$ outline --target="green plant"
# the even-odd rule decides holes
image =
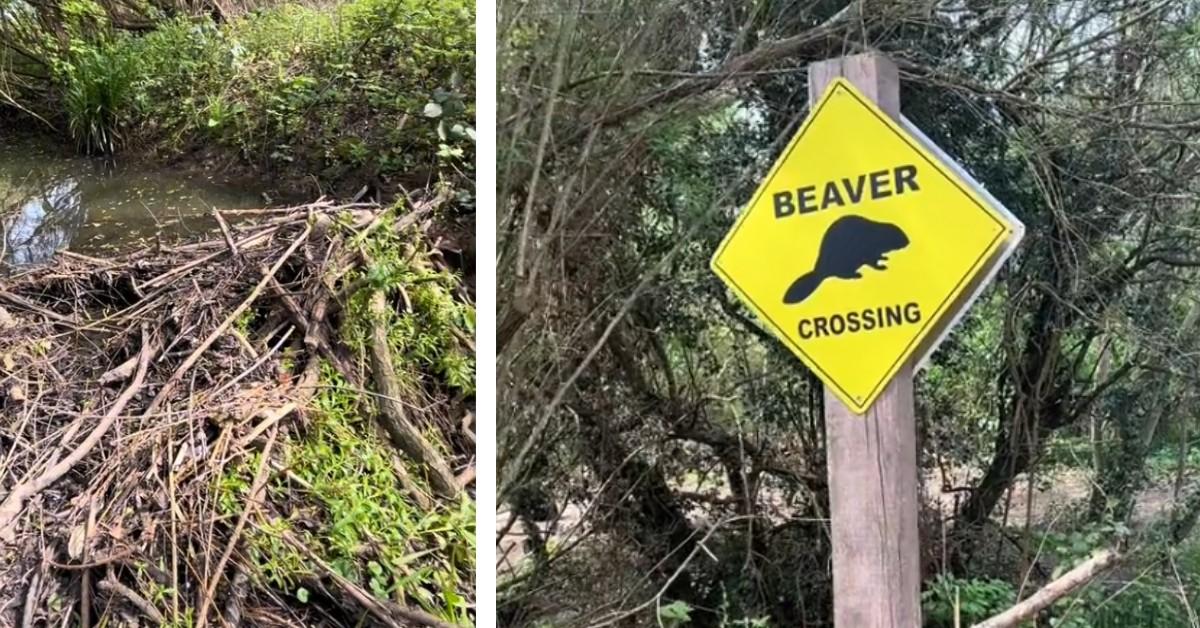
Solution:
[[[675,628],[691,622],[690,614],[692,610],[691,606],[685,602],[676,600],[667,604],[659,606],[657,610],[658,618],[660,625],[670,628]]]
[[[1016,593],[1011,584],[1002,580],[980,579],[962,579],[943,574],[930,582],[922,595],[922,608],[927,626],[931,628],[953,628],[959,625],[971,625],[1011,606],[1016,600]]]
[[[359,583],[377,597],[418,606],[453,623],[470,623],[470,602],[459,590],[470,587],[474,576],[475,538],[475,504],[467,495],[459,502],[427,512],[410,503],[397,476],[396,464],[401,464],[388,444],[380,440],[372,426],[372,405],[328,365],[323,365],[320,391],[312,401],[312,423],[303,435],[288,439],[284,447],[285,463],[291,475],[278,477],[268,484],[269,493],[277,497],[304,495],[303,503],[292,503],[287,516],[274,516],[248,535],[251,559],[262,581],[306,603],[311,593],[301,584],[317,574],[309,560],[284,539],[284,533],[301,541],[341,575]],[[224,515],[236,512],[244,501],[257,460],[251,457],[230,468],[220,481],[217,500]],[[420,469],[408,469],[409,476],[420,477]]]
[[[424,369],[439,375],[446,385],[468,395],[474,393],[475,365],[474,356],[462,339],[474,336],[475,320],[474,309],[454,296],[460,281],[452,274],[434,269],[426,257],[426,253],[403,234],[395,234],[389,218],[371,237],[362,243],[373,263],[368,270],[351,278],[365,286],[351,297],[348,309],[352,316],[343,328],[344,339],[359,352],[365,352],[373,323],[381,323],[388,331],[388,337],[397,360],[397,375],[402,382],[414,382]],[[389,309],[386,321],[371,321],[366,302],[376,288],[395,295],[404,302],[406,311],[400,314]]]
[[[114,154],[121,143],[123,127],[129,116],[137,70],[137,60],[119,46],[105,45],[82,45],[73,49],[67,61],[60,66],[69,133],[82,151],[89,153]]]

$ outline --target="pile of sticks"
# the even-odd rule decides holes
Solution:
[[[425,262],[455,273],[448,255],[426,234],[441,197],[430,197],[388,217],[380,206],[320,202],[291,208],[214,213],[221,232],[214,239],[99,259],[62,251],[51,264],[0,277],[0,625],[93,625],[101,615],[123,619],[107,625],[162,625],[165,605],[188,599],[196,624],[320,625],[448,625],[436,618],[394,600],[379,599],[325,565],[312,582],[336,608],[314,604],[298,609],[269,592],[249,591],[243,544],[270,475],[281,471],[277,444],[287,435],[303,429],[323,363],[335,366],[347,382],[375,398],[380,430],[409,468],[425,469],[424,477],[406,477],[399,488],[428,509],[471,490],[474,444],[471,429],[471,399],[457,398],[435,385],[416,393],[398,384],[385,328],[376,326],[367,356],[357,355],[339,339],[344,306],[353,292],[366,289],[375,315],[390,307],[403,317],[404,300],[348,279],[369,263],[360,243],[376,229],[395,229],[416,239]],[[212,491],[224,470],[261,453],[250,492],[238,518],[217,516]],[[175,602],[148,598],[135,584],[146,577],[159,581]],[[294,538],[283,538],[302,552],[311,552]],[[470,303],[469,290],[464,286],[457,296]],[[467,585],[458,594],[474,599]],[[253,330],[243,328],[251,313]],[[444,446],[430,444],[434,433]]]

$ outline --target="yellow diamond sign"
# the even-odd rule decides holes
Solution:
[[[1023,236],[1023,225],[908,121],[892,119],[843,78],[832,83],[770,171],[713,256],[712,268],[853,411],[863,415],[905,362],[926,359]]]

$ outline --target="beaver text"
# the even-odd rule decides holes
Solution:
[[[918,169],[912,165],[900,165],[891,170],[881,170],[859,175],[854,178],[843,178],[837,181],[829,181],[821,185],[804,186],[793,191],[787,190],[774,193],[774,211],[776,219],[798,214],[809,213],[830,208],[857,204],[865,198],[873,200],[920,190],[916,178]]]

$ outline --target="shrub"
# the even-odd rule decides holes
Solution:
[[[1016,593],[1011,584],[1002,580],[980,579],[961,579],[948,575],[941,575],[931,582],[926,590],[922,594],[922,607],[926,625],[931,628],[953,628],[959,625],[971,625],[1006,609],[1015,603]]]
[[[239,151],[246,159],[267,169],[292,171],[330,182],[348,177],[357,183],[412,173],[450,172],[468,168],[473,161],[474,5],[468,0],[352,0],[328,10],[286,4],[217,26],[206,20],[178,19],[164,24],[148,35],[124,40],[135,56],[147,60],[137,84],[137,123],[145,141],[174,152],[211,141]]]
[[[73,140],[83,152],[111,155],[118,149],[133,93],[133,86],[137,70],[136,61],[131,55],[105,47],[81,47],[71,53],[68,61],[60,66],[63,88],[63,104],[68,120],[68,130]]]

